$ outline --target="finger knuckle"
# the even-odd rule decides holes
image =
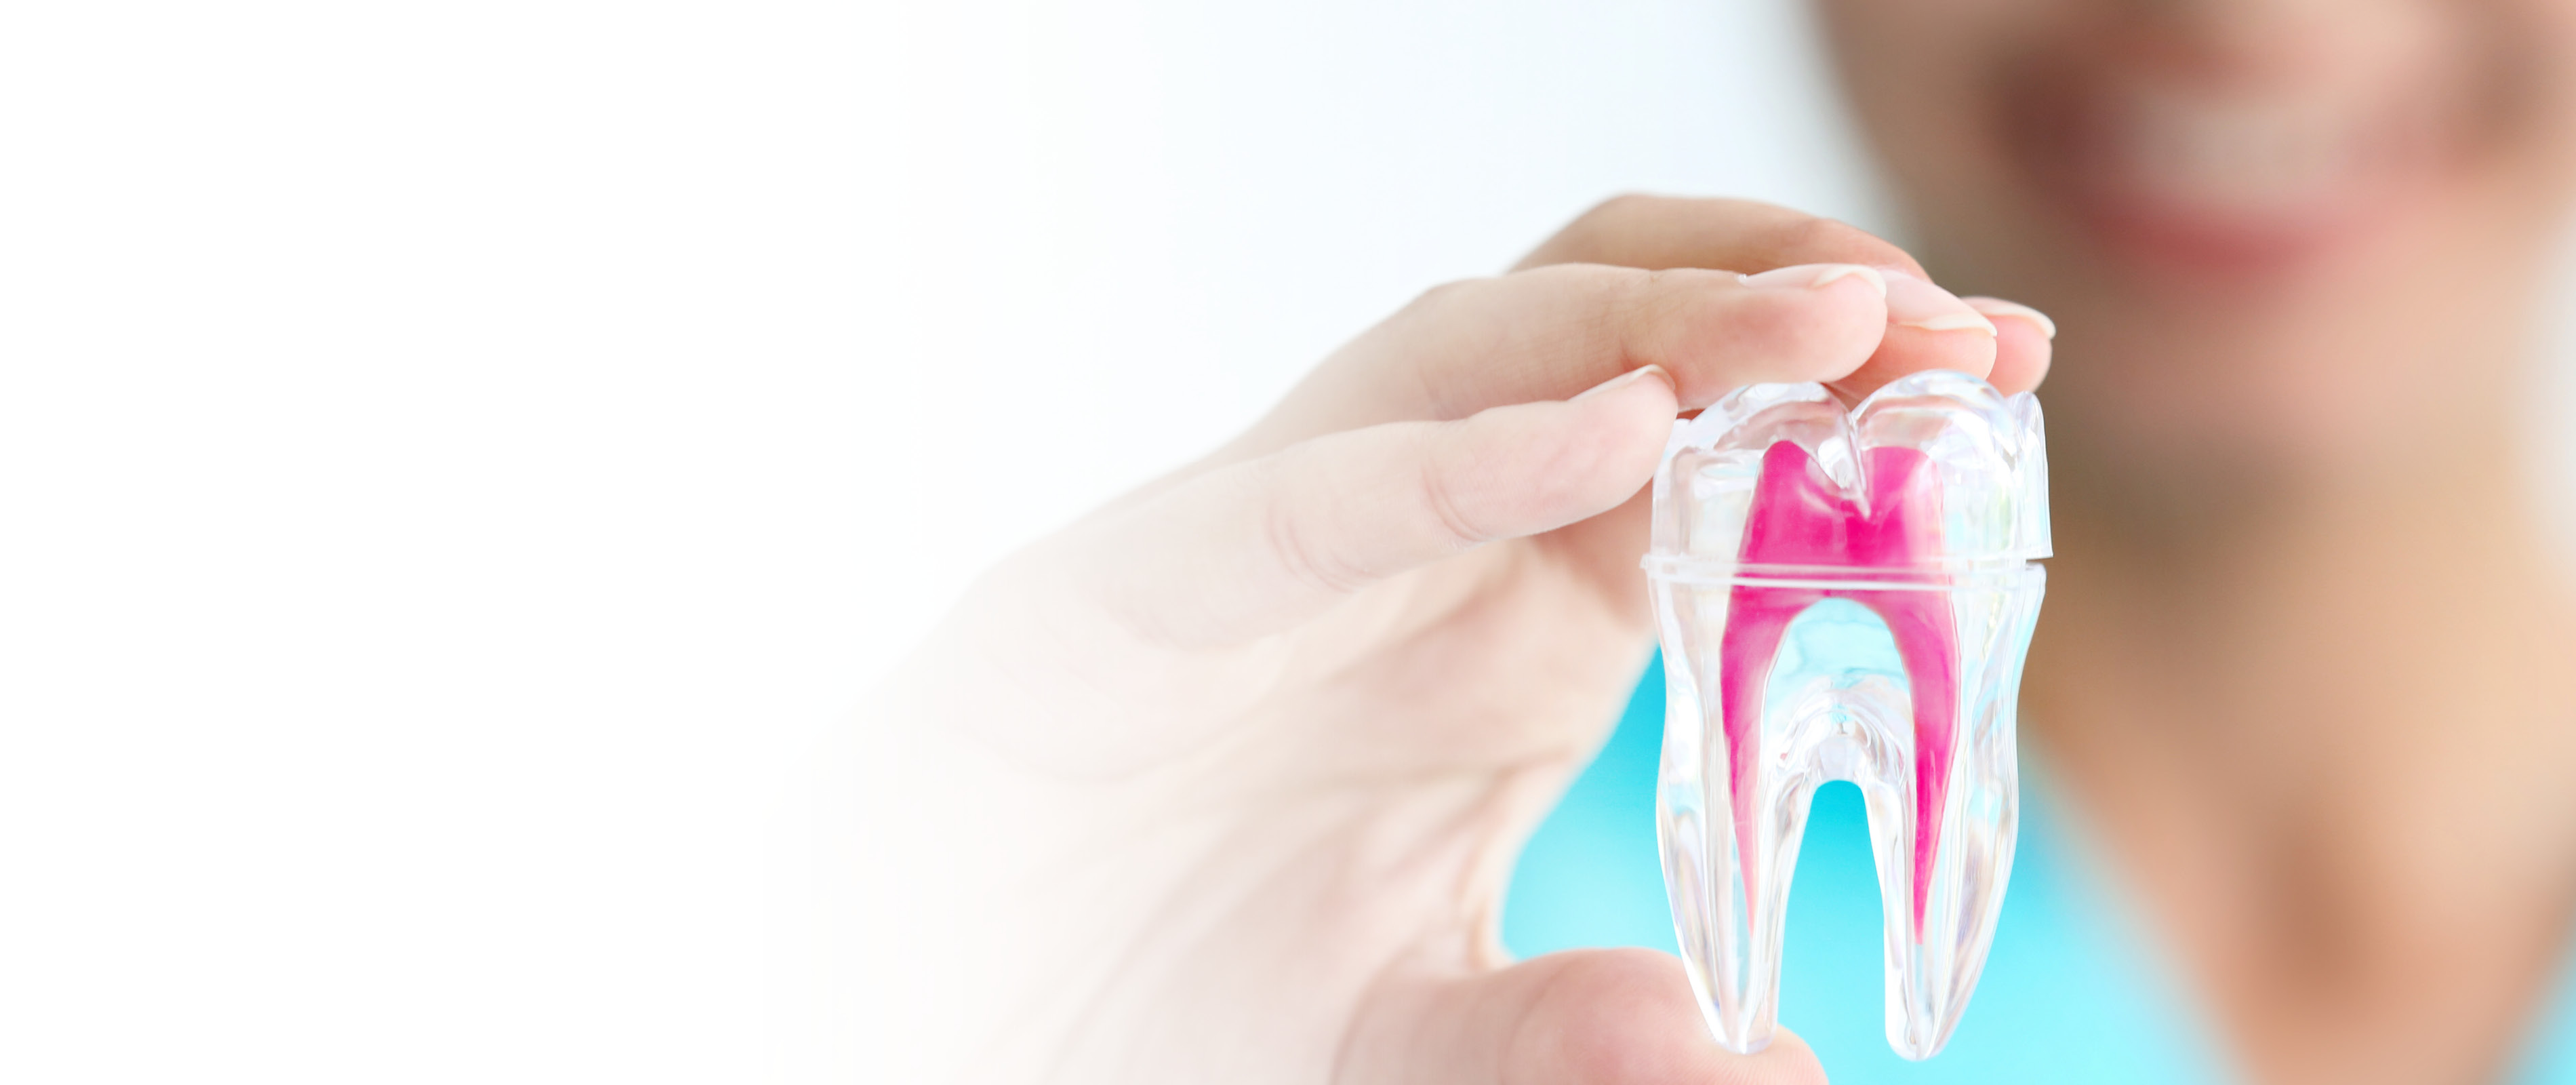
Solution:
[[[1814,304],[1796,304],[1808,300],[1801,298],[1786,302],[1764,299],[1739,307],[1711,320],[1723,319],[1731,332],[1745,341],[1763,344],[1766,349],[1804,356],[1812,352],[1840,345],[1849,338],[1849,330],[1841,324],[1816,319]]]
[[[1429,512],[1442,542],[1454,550],[1463,551],[1494,539],[1497,534],[1466,511],[1458,489],[1460,481],[1457,466],[1446,457],[1430,454],[1422,457],[1415,484],[1420,505]]]
[[[1604,300],[1626,310],[1634,319],[1650,321],[1665,318],[1700,307],[1708,298],[1710,288],[1737,283],[1736,274],[1699,268],[1673,268],[1648,271],[1628,272],[1604,284]]]
[[[1288,487],[1281,484],[1294,473],[1284,465],[1295,457],[1287,454],[1264,468],[1275,484],[1264,488],[1277,495],[1263,510],[1262,533],[1272,560],[1292,582],[1326,593],[1341,594],[1353,591],[1367,582],[1366,575],[1339,558],[1330,548],[1318,544],[1311,517],[1303,513],[1301,503],[1285,496]]]

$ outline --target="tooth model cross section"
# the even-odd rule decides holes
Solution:
[[[1890,1046],[1910,1060],[1934,1055],[1954,1030],[1986,958],[2012,860],[2017,821],[2016,697],[2045,574],[2031,560],[2049,556],[2045,458],[2039,405],[2028,393],[2005,398],[1977,379],[1935,370],[1891,383],[1850,412],[1818,384],[1742,388],[1678,429],[1655,481],[1653,547],[1646,559],[1670,683],[1658,807],[1664,866],[1684,958],[1713,1034],[1728,1048],[1749,1053],[1766,1047],[1775,1031],[1784,912],[1810,802],[1822,782],[1849,779],[1864,793],[1885,918],[1886,1022]]]

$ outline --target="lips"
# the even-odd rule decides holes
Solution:
[[[2041,571],[2028,560],[2048,554],[2045,460],[2037,402],[2027,394],[2005,399],[1976,379],[1935,371],[1894,382],[1849,413],[1819,385],[1756,386],[1733,394],[1678,431],[1656,483],[1654,545],[1647,559],[1670,681],[1661,810],[1666,869],[1683,950],[1713,1033],[1733,1050],[1760,1051],[1775,1028],[1781,925],[1809,799],[1824,781],[1851,780],[1865,793],[1885,907],[1890,1044],[1906,1058],[1927,1058],[1947,1040],[1981,969],[2009,868],[2017,815],[2014,710],[2022,659],[2041,594]]]
[[[2439,187],[2466,152],[2475,127],[2458,99],[2412,78],[2320,86],[2238,86],[2221,80],[2082,71],[2061,67],[2016,81],[2005,94],[2007,120],[2018,162],[2044,195],[2070,212],[2115,253],[2199,272],[2264,272],[2322,259],[2402,218]]]

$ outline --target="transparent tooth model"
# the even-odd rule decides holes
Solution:
[[[1775,1034],[1784,913],[1811,797],[1822,782],[1849,779],[1863,791],[1885,916],[1886,1022],[1889,1044],[1906,1059],[1930,1058],[1951,1036],[1982,969],[2011,865],[2017,823],[2016,697],[2045,574],[2029,561],[2050,555],[2042,423],[2037,401],[2027,393],[2005,398],[1974,377],[1934,370],[1891,383],[1850,412],[1818,384],[1749,386],[1678,427],[1654,484],[1653,547],[1646,560],[1670,684],[1658,806],[1663,862],[1683,955],[1713,1034],[1730,1050],[1759,1052]]]

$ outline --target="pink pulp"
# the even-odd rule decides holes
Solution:
[[[1797,615],[1823,599],[1845,598],[1869,608],[1887,624],[1907,675],[1914,728],[1916,818],[1913,845],[1912,916],[1915,939],[1921,940],[1929,884],[1955,748],[1958,686],[1955,622],[1944,591],[1870,588],[1868,576],[1826,572],[1824,578],[1854,580],[1855,588],[1734,586],[1720,649],[1721,706],[1735,828],[1748,905],[1755,895],[1755,841],[1752,778],[1759,750],[1765,682],[1785,629]],[[1747,518],[1739,563],[1911,571],[1917,579],[1940,552],[1941,497],[1938,477],[1925,453],[1910,448],[1882,447],[1864,451],[1865,496],[1856,501],[1824,474],[1803,446],[1783,440],[1767,449]]]

